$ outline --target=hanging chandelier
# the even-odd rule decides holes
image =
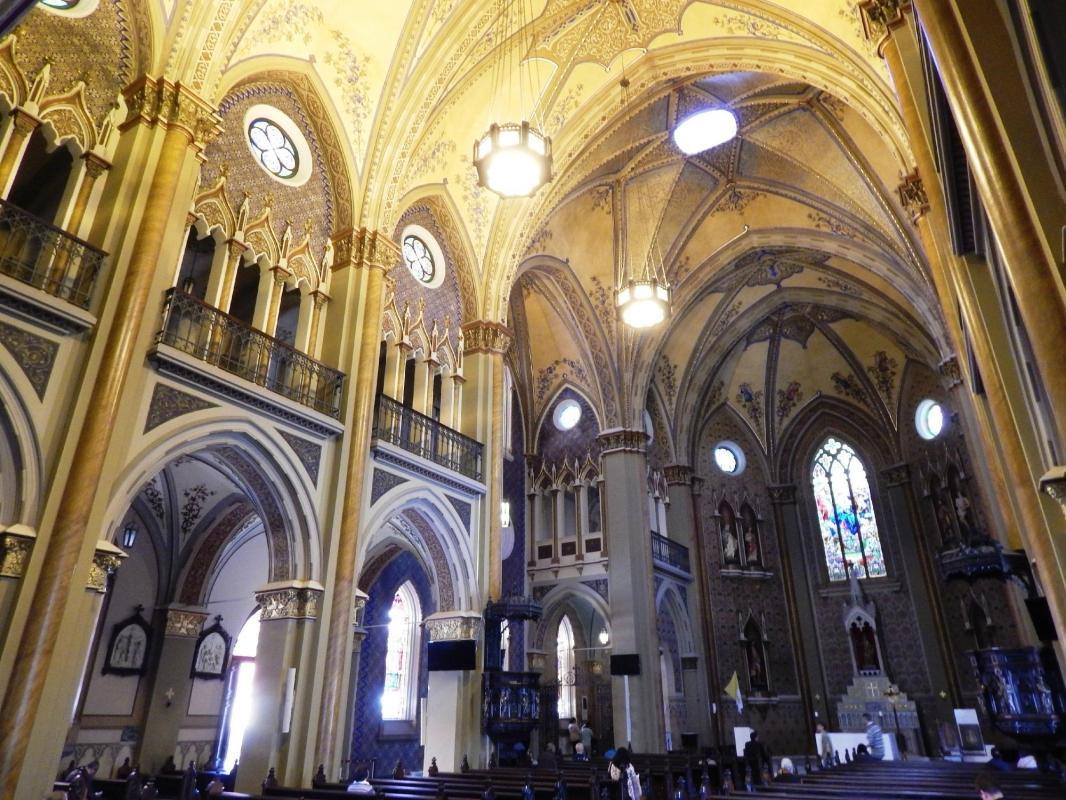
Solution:
[[[474,143],[473,160],[479,184],[504,198],[529,197],[552,178],[552,140],[540,130],[535,121],[537,110],[535,106],[529,118],[517,122],[492,122],[486,132]],[[500,57],[494,69],[493,106],[500,100],[502,92],[507,92],[509,102],[516,78],[519,86],[519,107],[525,109],[527,100],[520,74],[521,63],[513,69],[508,51],[511,35],[517,31],[527,57],[536,39],[532,18],[527,26],[525,0],[497,0],[499,40],[502,44]],[[532,102],[532,80],[528,101]]]

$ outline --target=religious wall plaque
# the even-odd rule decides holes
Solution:
[[[137,605],[133,615],[116,623],[112,630],[102,673],[120,675],[142,675],[146,670],[147,658],[151,640],[151,627],[142,615],[143,606]]]
[[[201,632],[196,644],[191,672],[191,677],[203,679],[220,679],[224,677],[230,654],[231,638],[221,625],[222,616],[215,616],[215,624]]]

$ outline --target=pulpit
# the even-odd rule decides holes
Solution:
[[[1024,740],[1053,739],[1066,731],[1066,691],[1052,648],[1027,647],[1023,648],[992,648],[970,651],[969,656],[982,691],[980,701],[996,728],[1007,735]]]

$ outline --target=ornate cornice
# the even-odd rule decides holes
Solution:
[[[333,270],[349,267],[365,267],[369,269],[379,269],[386,273],[402,260],[402,252],[397,244],[385,233],[363,227],[346,231],[333,237],[334,257]]]
[[[857,5],[863,25],[864,33],[867,39],[877,45],[878,54],[882,55],[881,50],[884,43],[891,34],[893,29],[903,24],[905,20],[905,15],[911,8],[911,0],[861,0]]]
[[[952,389],[962,384],[962,376],[961,367],[956,356],[951,356],[939,364],[938,370],[945,388]]]
[[[916,170],[904,176],[896,189],[902,206],[914,224],[928,211],[930,207],[927,193],[920,175]]]
[[[127,556],[122,550],[105,540],[99,540],[95,549],[86,584],[87,589],[103,594],[107,592],[107,579],[109,574],[113,573]]]
[[[481,353],[493,353],[506,354],[513,340],[513,334],[507,327],[499,323],[484,321],[473,321],[462,326],[464,354]]]
[[[187,609],[171,608],[166,610],[165,631],[166,636],[189,638],[197,638],[208,615],[206,611],[201,612]]]
[[[127,87],[123,92],[127,106],[127,117],[120,127],[123,131],[136,124],[159,125],[165,128],[177,127],[184,130],[200,150],[221,132],[221,120],[216,111],[209,103],[183,84],[173,83],[167,79],[142,76]]]
[[[663,467],[663,475],[668,485],[690,485],[693,481],[693,468],[687,465],[677,464]]]
[[[779,485],[770,485],[767,487],[771,503],[777,505],[796,504],[796,486],[793,484],[781,484]]]
[[[881,473],[882,477],[890,487],[905,485],[911,482],[911,466],[907,463],[901,463],[884,468]]]
[[[297,585],[290,584],[284,586],[270,587],[256,592],[255,597],[261,609],[260,616],[261,622],[283,619],[318,619],[324,589],[316,584]]]
[[[481,616],[473,612],[440,612],[425,619],[424,625],[429,635],[429,642],[471,640],[477,640],[481,626]]]
[[[2,548],[2,561],[0,561],[0,577],[21,578],[24,574],[30,558],[36,537],[34,533],[28,530],[22,531],[10,529],[0,533],[0,548]]]
[[[618,451],[629,452],[645,452],[647,443],[647,434],[641,430],[614,429],[606,431],[598,436],[597,440],[601,447],[601,454]]]

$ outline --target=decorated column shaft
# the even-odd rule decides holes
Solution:
[[[428,675],[425,722],[424,770],[434,757],[440,770],[444,772],[458,772],[464,754],[477,763],[480,749],[477,739],[480,728],[480,673],[476,671],[430,671]],[[482,626],[481,615],[475,612],[446,611],[432,614],[423,623],[431,644],[447,642],[476,641]]]

